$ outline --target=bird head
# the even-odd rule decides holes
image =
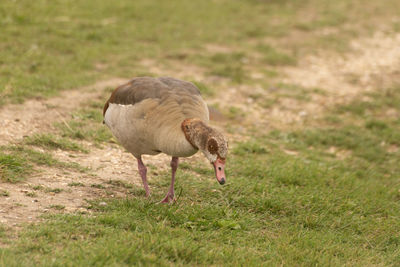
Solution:
[[[213,165],[217,181],[222,185],[226,182],[225,169],[225,164],[228,151],[228,143],[224,135],[215,129],[208,126],[205,123],[198,119],[186,119],[182,124],[182,128],[187,140],[192,144],[192,146],[200,150],[210,162]]]
[[[206,149],[201,150],[205,156],[210,162],[213,165],[217,181],[222,185],[226,182],[225,169],[225,165],[228,148],[228,144],[223,135],[218,132],[216,132],[208,139]]]

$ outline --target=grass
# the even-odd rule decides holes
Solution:
[[[129,189],[133,188],[133,185],[128,183],[124,181],[118,180],[110,180],[106,183],[116,187],[120,187],[124,188]]]
[[[63,190],[64,189],[56,188],[45,188],[44,192],[45,191],[47,193],[53,193],[57,194],[62,192]]]
[[[83,183],[79,182],[72,182],[68,184],[68,186],[73,187],[81,187],[85,186]]]
[[[32,189],[36,191],[42,191],[46,193],[52,193],[57,194],[63,192],[64,190],[60,188],[54,188],[46,187],[42,185],[35,185],[37,186],[33,186]],[[78,185],[72,185],[75,186],[80,186]]]
[[[262,145],[260,145],[260,143],[252,141],[253,142],[244,142],[237,145],[232,152],[233,153],[236,155],[243,156],[245,156],[251,154],[264,154],[268,153],[268,150]]]
[[[231,119],[239,120],[245,117],[246,115],[246,113],[239,107],[231,106],[227,111],[227,117]]]
[[[233,82],[238,83],[242,83],[247,77],[244,68],[244,64],[247,60],[245,53],[239,53],[235,52],[233,53],[217,53],[213,55],[209,58],[205,60],[206,64],[204,64],[210,68],[209,74],[223,77],[230,78]]]
[[[201,82],[197,81],[193,81],[193,82],[197,87],[203,96],[210,97],[215,95],[215,91],[211,88],[205,84]]]
[[[71,163],[63,162],[53,158],[51,154],[44,152],[37,151],[26,147],[22,145],[12,145],[10,146],[2,146],[1,148],[4,152],[0,152],[0,180],[13,183],[24,181],[28,175],[33,173],[37,171],[34,165],[43,166],[62,168],[70,169],[75,170],[82,172],[88,171],[83,167],[76,163]]]
[[[101,184],[91,184],[91,187],[99,189],[106,189],[106,187]]]
[[[46,215],[43,222],[21,227],[17,240],[5,235],[6,229],[0,225],[0,236],[8,247],[0,246],[0,265],[9,266],[34,265],[71,266],[170,265],[323,266],[400,265],[400,224],[399,201],[400,121],[397,116],[400,105],[399,86],[362,96],[349,104],[334,107],[325,118],[299,130],[267,132],[256,125],[244,142],[232,143],[226,169],[228,183],[223,186],[217,184],[211,167],[201,161],[180,164],[175,189],[179,200],[173,205],[157,205],[167,191],[170,179],[168,171],[157,171],[155,166],[148,165],[152,197],[146,200],[143,188],[121,181],[117,178],[101,183],[70,182],[67,189],[32,186],[31,197],[36,197],[38,189],[46,193],[67,195],[69,190],[86,185],[106,192],[111,186],[127,190],[126,198],[109,197],[86,202],[89,213],[57,214]],[[270,85],[270,79],[281,79],[279,67],[297,64],[303,55],[322,49],[345,53],[354,34],[365,34],[376,25],[390,24],[399,6],[399,1],[372,1],[367,5],[362,1],[256,1],[188,1],[176,0],[165,2],[116,0],[112,2],[56,1],[39,0],[34,3],[24,0],[17,3],[6,0],[0,7],[0,92],[2,103],[21,102],[30,97],[46,97],[67,89],[91,83],[95,80],[118,76],[126,77],[151,72],[141,65],[141,60],[151,58],[157,65],[180,69],[193,64],[204,70],[203,76],[219,81],[223,88],[237,87],[259,83]],[[85,140],[101,146],[114,141],[110,133],[101,123],[101,101],[93,101],[74,113],[70,121],[57,125],[58,133],[31,136],[22,144],[0,148],[0,173],[2,181],[21,182],[41,165],[61,169],[86,170],[79,165],[61,162],[51,156],[51,149],[86,152],[75,140]],[[263,99],[249,89],[249,96],[264,109],[279,104],[279,98],[297,99],[299,104],[310,101],[310,94],[321,93],[319,89],[307,89],[295,84],[279,84],[269,99]],[[226,110],[230,129],[249,116],[241,108],[232,106]],[[206,97],[214,97],[219,86],[189,76]],[[249,73],[252,69],[265,74],[265,80],[255,82]],[[55,211],[66,210],[64,205],[50,204],[49,208]],[[209,43],[222,51],[208,51]],[[45,148],[47,152],[40,152],[28,146]],[[0,195],[6,197],[10,192],[0,190]]]
[[[263,58],[262,61],[263,62],[269,65],[276,66],[293,65],[296,63],[296,59],[284,53],[280,52],[279,52],[274,48],[268,45],[262,44],[260,44],[257,48],[257,49],[261,54]]]
[[[251,140],[233,145],[227,167],[228,185],[220,186],[216,183],[210,166],[199,163],[194,164],[182,163],[177,175],[176,193],[180,195],[178,202],[173,205],[160,205],[155,203],[164,196],[169,184],[169,171],[162,172],[158,178],[150,178],[153,195],[149,201],[141,194],[134,194],[124,199],[101,199],[90,202],[88,207],[95,216],[80,214],[61,214],[48,216],[46,222],[26,228],[21,234],[16,244],[9,248],[0,250],[0,262],[5,265],[30,263],[41,264],[52,260],[55,265],[226,265],[323,265],[398,265],[400,261],[400,240],[399,185],[398,181],[400,153],[386,152],[386,145],[398,145],[398,138],[392,138],[400,131],[400,121],[378,116],[387,108],[387,101],[393,104],[400,103],[400,96],[395,88],[389,96],[376,97],[370,104],[375,108],[365,108],[371,114],[365,117],[356,106],[363,105],[361,100],[339,107],[343,111],[335,121],[327,120],[321,123],[322,127],[290,132],[273,131],[267,135],[261,131],[255,132]],[[349,152],[345,161],[328,150],[332,147]],[[131,188],[131,186],[117,180],[112,180],[107,184]],[[297,155],[287,155],[282,148],[295,150]],[[97,188],[106,188],[101,185],[93,184]],[[61,206],[52,209],[62,210]]]
[[[49,207],[50,209],[59,210],[64,210],[65,208],[65,206],[61,205],[50,205]]]
[[[30,145],[37,146],[49,149],[58,149],[72,151],[77,151],[87,153],[89,151],[82,146],[65,138],[60,138],[52,134],[35,134],[32,136],[30,136],[25,139],[25,144]]]
[[[27,160],[20,156],[15,154],[8,154],[0,153],[0,180],[3,181],[15,183],[24,180],[27,174],[31,173],[32,169],[32,165],[28,164]]]
[[[37,193],[33,192],[25,192],[25,195],[29,197],[33,197],[31,198],[37,197]]]
[[[92,102],[87,108],[76,111],[73,115],[73,119],[66,123],[57,123],[56,126],[59,130],[61,132],[62,138],[68,140],[68,138],[79,140],[87,140],[93,142],[98,146],[102,143],[107,142],[116,142],[112,139],[112,135],[106,126],[102,124],[103,118],[102,111],[102,107],[103,103],[99,102]],[[76,148],[84,152],[86,149],[79,146]]]
[[[319,88],[308,88],[304,87],[294,84],[290,84],[278,82],[272,83],[264,83],[264,87],[265,93],[253,92],[251,86],[245,93],[246,97],[250,98],[254,103],[258,105],[264,109],[278,108],[282,108],[282,101],[287,100],[295,100],[298,106],[314,101],[312,98],[313,96],[318,95],[325,96],[326,92]],[[234,113],[227,116],[230,117],[235,117]]]
[[[142,198],[136,199],[106,200],[108,205],[93,204],[92,209],[97,215],[93,217],[77,215],[51,216],[49,222],[30,229],[22,235],[19,244],[11,251],[2,251],[2,259],[6,259],[5,263],[11,264],[17,260],[24,264],[26,254],[32,256],[37,264],[53,258],[56,264],[96,264],[100,265],[125,264],[201,264],[252,264],[280,264],[284,258],[286,264],[324,265],[352,263],[357,265],[373,263],[378,264],[395,263],[398,250],[398,236],[394,235],[399,227],[396,207],[392,206],[392,195],[381,195],[381,199],[373,198],[368,194],[379,194],[383,188],[375,183],[354,183],[354,174],[349,173],[344,176],[341,169],[331,170],[332,165],[320,166],[316,163],[311,164],[279,154],[279,160],[263,157],[270,167],[260,169],[250,164],[250,171],[234,158],[230,171],[238,174],[230,177],[236,182],[225,187],[198,181],[184,172],[180,172],[177,187],[190,188],[190,194],[184,192],[178,204],[171,206],[156,205]],[[257,161],[257,157],[251,156],[249,161]],[[157,192],[156,199],[161,198],[162,193]]]
[[[39,190],[44,190],[44,186],[40,185],[35,185],[37,186],[33,186],[32,189],[36,191]]]
[[[349,31],[367,32],[381,22],[397,14],[398,2],[393,0],[383,3],[376,1],[366,6],[362,1],[336,1],[334,5],[329,1],[303,1],[267,2],[250,0],[246,1],[193,1],[189,3],[182,0],[177,0],[161,3],[154,1],[136,1],[132,3],[125,0],[118,0],[111,3],[104,1],[93,3],[74,0],[69,2],[41,0],[34,3],[26,0],[16,3],[10,0],[5,0],[0,7],[1,46],[0,59],[0,87],[1,103],[20,102],[27,98],[51,96],[62,90],[89,84],[96,80],[117,76],[130,77],[138,73],[149,72],[140,63],[142,59],[150,58],[159,63],[177,61],[167,55],[190,55],[177,58],[184,62],[204,52],[203,45],[213,43],[251,50],[250,40],[262,41],[266,37],[275,39],[280,45],[301,53],[300,49],[314,51],[315,45],[322,40],[321,46],[336,48],[345,45]],[[234,82],[243,82],[246,76],[240,63],[233,65],[226,65],[213,69],[212,73],[219,75],[232,77]],[[293,64],[295,59],[267,47],[266,59],[267,64]],[[337,33],[327,37],[312,33],[335,26]],[[299,30],[309,33],[302,38],[292,38],[291,34]],[[395,28],[396,22],[391,22]]]
[[[6,190],[1,189],[0,192],[0,196],[5,197],[7,197],[11,194]]]

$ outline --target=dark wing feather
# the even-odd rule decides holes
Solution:
[[[153,78],[151,77],[139,77],[133,79],[129,82],[115,89],[106,103],[103,109],[103,116],[104,116],[110,103],[126,105],[133,105],[149,98],[155,99],[159,99],[162,101],[172,94],[177,96],[182,95],[200,95],[198,88],[192,83],[168,77]]]

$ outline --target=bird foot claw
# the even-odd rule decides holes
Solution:
[[[174,203],[175,201],[174,195],[167,194],[163,200],[159,202],[162,203]]]

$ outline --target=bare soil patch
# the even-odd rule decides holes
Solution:
[[[355,40],[351,44],[353,52],[348,54],[324,56],[310,56],[300,61],[299,66],[285,69],[287,77],[284,82],[292,82],[310,88],[321,88],[327,90],[330,94],[332,98],[348,98],[369,90],[373,90],[377,87],[383,87],[390,86],[393,82],[393,78],[398,79],[400,74],[400,34],[388,36],[383,33],[376,33],[373,37]]]
[[[284,83],[290,83],[299,85],[311,89],[316,88],[321,89],[326,93],[322,95],[318,94],[312,94],[312,101],[303,107],[308,114],[317,113],[328,107],[341,103],[348,103],[358,96],[366,92],[384,89],[400,82],[400,34],[393,35],[389,35],[379,32],[370,37],[356,40],[351,42],[352,53],[348,53],[340,55],[335,54],[315,56],[315,55],[307,57],[299,61],[299,65],[295,67],[284,68],[284,72],[286,76],[283,80]]]
[[[53,122],[61,122],[74,110],[92,100],[97,99],[103,94],[103,90],[108,87],[113,87],[126,81],[126,79],[118,78],[99,82],[93,85],[81,88],[77,90],[64,91],[60,96],[48,99],[35,99],[29,100],[20,105],[14,104],[3,107],[0,111],[0,145],[4,145],[11,142],[15,142],[20,140],[25,136],[35,133],[45,132],[49,130],[53,130]]]
[[[352,52],[342,54],[334,53],[319,53],[319,55],[312,55],[299,59],[296,66],[279,68],[279,72],[284,75],[277,78],[267,86],[261,84],[233,86],[222,92],[213,100],[214,104],[218,103],[222,110],[228,109],[233,106],[238,108],[243,115],[242,122],[246,124],[269,129],[273,128],[284,129],[301,126],[323,115],[326,110],[336,105],[348,103],[367,92],[381,90],[400,83],[400,34],[390,35],[379,32],[368,38],[357,39],[351,42]],[[295,97],[287,97],[283,96],[275,97],[282,90],[278,84],[295,85],[301,87],[305,92],[306,101],[299,96]],[[259,99],[273,99],[274,103],[269,106],[263,106],[263,102],[257,101],[253,96]]]

